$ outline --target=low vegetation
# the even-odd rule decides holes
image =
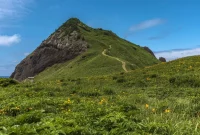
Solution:
[[[0,85],[1,94],[0,95],[0,134],[8,134],[12,135],[25,134],[72,135],[87,134],[85,135],[117,134],[121,135],[126,134],[149,134],[168,135],[173,134],[177,135],[184,134],[186,135],[191,134],[196,135],[200,134],[200,93],[199,89],[200,83],[200,56],[195,56],[172,61],[167,63],[163,63],[126,73],[122,72],[116,74],[100,76],[81,77],[65,77],[65,74],[58,77],[41,81],[40,78],[33,83],[29,82],[13,85],[13,83],[4,86]],[[10,83],[10,79],[6,80],[2,80]]]

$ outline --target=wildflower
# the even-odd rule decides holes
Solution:
[[[107,101],[106,100],[104,97],[102,100],[101,98],[101,102],[100,100],[99,104],[102,104]]]
[[[155,112],[156,111],[154,107],[152,110],[152,112]]]
[[[66,105],[67,105],[71,104],[71,100],[69,98],[63,103]]]
[[[14,108],[17,110],[20,110],[20,108],[18,107]]]
[[[68,98],[67,102],[70,103],[71,102],[69,98]]]
[[[145,106],[148,110],[149,106],[148,103],[147,105],[146,103]]]
[[[170,109],[166,109],[165,112],[165,113],[169,113],[170,111]]]
[[[146,80],[150,80],[150,78],[146,78]]]

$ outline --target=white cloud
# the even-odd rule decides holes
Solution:
[[[157,18],[158,19],[155,19],[147,20],[138,24],[132,26],[129,30],[133,32],[145,29],[153,27],[161,24],[165,22],[165,20]]]
[[[8,36],[4,31],[4,34],[2,29],[8,28],[19,27],[19,26],[20,25],[16,24],[22,16],[23,16],[30,12],[29,8],[27,7],[35,0],[0,0],[0,35],[0,46],[9,46],[13,44],[18,43],[21,41],[20,36],[16,34],[14,35],[10,35]]]
[[[25,52],[27,53],[24,53],[25,56],[27,56],[31,53]]]
[[[0,35],[0,46],[9,46],[13,44],[18,43],[22,40],[21,39],[19,35],[16,34],[12,36],[2,35]]]
[[[182,50],[184,49],[180,50],[182,49],[178,50],[180,49],[175,50],[165,51],[159,52],[155,52],[155,54],[157,58],[162,57],[166,58],[167,61],[173,60],[175,59],[189,56],[200,55],[200,48],[196,48],[192,49],[186,49]]]

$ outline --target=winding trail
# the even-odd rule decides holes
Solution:
[[[102,53],[102,55],[106,56],[107,57],[111,57],[109,58],[115,59],[120,62],[122,63],[122,67],[125,72],[129,72],[128,71],[126,68],[126,62],[123,61],[116,57],[110,56],[106,54],[107,49],[104,49]],[[109,48],[110,49],[113,47],[110,45]]]

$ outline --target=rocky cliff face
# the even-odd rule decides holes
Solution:
[[[18,64],[11,76],[11,78],[13,78],[19,81],[21,81],[29,77],[33,77],[47,68],[57,63],[66,62],[64,61],[70,60],[74,58],[87,50],[87,43],[84,39],[77,31],[73,31],[70,33],[66,35],[66,31],[64,31],[60,29],[58,29],[55,33],[50,36],[47,40],[43,41],[39,47],[32,53],[23,60],[22,60],[20,64]]]
[[[145,47],[142,48],[151,54],[151,55],[155,57],[155,56],[152,50],[145,46]]]

